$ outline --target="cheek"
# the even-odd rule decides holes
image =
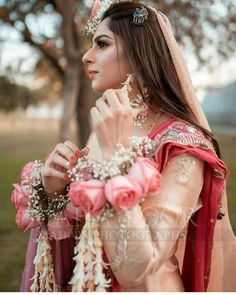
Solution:
[[[119,88],[123,85],[120,84],[123,83],[126,79],[129,72],[129,68],[126,61],[123,57],[120,57],[119,61],[118,63],[117,53],[111,52],[107,52],[104,56],[100,56],[99,63],[99,73],[92,82],[92,86],[93,90],[99,93],[103,93],[106,90],[112,88]]]

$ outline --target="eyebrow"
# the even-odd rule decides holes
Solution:
[[[105,34],[103,34],[98,36],[92,41],[96,43],[96,41],[97,43],[99,39],[103,37],[105,37],[111,39],[112,39],[112,38]]]

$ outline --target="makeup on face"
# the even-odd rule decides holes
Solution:
[[[115,36],[108,26],[108,19],[104,19],[99,25],[92,42],[92,46],[83,57],[83,61],[87,66],[88,75],[92,82],[92,87],[95,92],[102,93],[106,90],[111,88],[116,89],[122,88],[122,83],[127,79],[127,75],[130,71],[129,66],[127,59],[123,56],[123,49],[121,45],[121,42],[117,36],[115,39]]]

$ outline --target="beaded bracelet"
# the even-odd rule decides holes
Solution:
[[[48,202],[47,215],[49,218],[56,217],[57,217],[58,213],[62,211],[66,206],[69,201],[68,196],[69,189],[69,185],[67,185],[65,189],[63,194],[59,194],[55,193],[55,197],[51,198],[48,198]]]
[[[41,174],[41,170],[44,165],[41,161],[35,161],[32,167],[32,171],[28,174],[26,178],[22,180],[22,184],[29,193],[28,206],[26,211],[29,218],[36,221],[41,222],[47,222],[48,218],[56,217],[58,213],[64,209],[69,201],[68,196],[69,186],[66,186],[65,191],[59,195],[55,192],[55,197],[51,198],[48,198],[44,190],[42,183]]]
[[[113,156],[109,162],[104,161],[92,164],[90,174],[96,179],[104,181],[108,180],[108,179],[118,175],[123,175],[127,174],[130,169],[134,164],[138,156],[150,157],[155,154],[156,146],[156,142],[151,140],[147,137],[140,137],[134,136],[129,139],[130,143],[129,147],[125,147],[121,144],[117,144],[118,149]]]
[[[93,178],[105,181],[115,176],[119,175],[123,175],[127,174],[129,170],[135,162],[137,157],[142,156],[146,157],[150,157],[154,155],[156,149],[157,143],[146,136],[144,137],[133,136],[129,138],[129,146],[125,147],[121,144],[117,144],[117,150],[109,162],[107,161],[98,162],[90,164],[86,156],[80,157],[77,160],[77,162],[72,169],[67,170],[67,173],[71,182],[81,180],[87,178]]]
[[[22,180],[22,186],[23,184],[28,192],[29,192],[28,207],[26,211],[28,216],[31,220],[34,220],[39,222],[43,222],[47,219],[46,211],[47,213],[47,197],[42,186],[41,181],[41,170],[44,165],[41,161],[35,161],[33,162],[31,166],[29,162],[25,167],[30,166],[29,171],[28,170],[25,176]]]
[[[29,195],[27,213],[28,217],[32,220],[34,220],[40,222],[45,222],[47,219],[47,197],[41,184],[40,184],[36,186],[28,186]]]

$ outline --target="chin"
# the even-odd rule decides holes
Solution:
[[[93,87],[92,86],[93,91],[98,94],[102,94],[106,91],[101,89],[100,88],[94,87]]]
[[[98,84],[100,83],[96,83],[95,79],[93,82],[92,80],[92,85],[91,85],[94,92],[99,93],[97,94],[101,94],[105,92],[106,88],[104,88],[104,86]]]
[[[104,85],[102,85],[96,82],[96,80],[93,80],[91,85],[94,92],[99,93],[97,94],[102,94],[108,89],[119,89],[123,87],[124,86],[120,83],[112,84],[114,83],[107,85],[102,84]]]
[[[95,84],[93,85],[92,83],[92,87],[93,91],[99,94],[103,94],[107,89],[115,89],[112,85],[110,86],[105,87],[103,86],[104,87]]]

